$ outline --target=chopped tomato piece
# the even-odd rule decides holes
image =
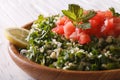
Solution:
[[[101,29],[101,31],[103,34],[103,36],[107,36],[111,33],[108,33],[113,29],[114,25],[113,22],[113,18],[109,18],[111,19],[107,18],[104,22],[104,24]]]
[[[73,22],[68,21],[70,22],[68,22],[63,26],[64,32],[66,36],[65,37],[69,38],[69,37],[75,30],[75,26],[71,23]]]
[[[62,17],[57,21],[57,25],[63,25],[70,20],[65,16],[64,16]]]
[[[77,28],[76,27],[75,32],[77,32],[77,34],[78,34],[83,31],[81,28]]]
[[[110,11],[105,11],[105,17],[108,18],[112,18],[113,17],[113,13]]]
[[[97,16],[95,16],[88,21],[91,23],[91,24],[93,28],[95,28],[101,26],[104,22],[104,16],[102,12],[99,12],[95,15]]]
[[[90,42],[91,40],[89,35],[83,32],[80,33],[79,41],[77,41],[81,44],[86,44]]]
[[[99,38],[100,36],[101,38],[101,28],[104,24],[105,16],[105,12],[99,11],[98,11],[96,15],[97,16],[95,16],[89,20],[89,21],[91,25],[91,29],[87,30],[87,32],[88,30],[90,35],[94,35]]]
[[[74,40],[78,40],[79,36],[78,38],[77,32],[73,32],[70,36],[70,39]]]
[[[120,35],[120,17],[115,17],[114,20],[114,26],[113,31],[114,29],[113,33],[114,31],[114,36],[117,37]]]
[[[114,31],[114,36],[117,37],[120,35],[120,23],[116,25]]]
[[[80,28],[76,28],[75,31],[76,32],[74,32],[70,35],[70,39],[74,40],[78,40],[81,32],[84,31]]]
[[[57,33],[60,34],[64,34],[63,26],[58,26],[54,28],[53,27],[52,31]]]
[[[120,23],[120,17],[114,17],[114,23]]]

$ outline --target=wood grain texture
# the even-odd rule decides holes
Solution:
[[[9,27],[15,27],[13,26],[21,27],[23,25],[36,19],[39,14],[43,14],[47,16],[53,14],[60,13],[61,10],[67,8],[67,4],[72,3],[80,4],[83,8],[88,9],[104,10],[107,9],[112,6],[113,7],[119,12],[120,12],[120,1],[118,0],[100,0],[102,1],[94,0],[58,0],[60,1],[56,0],[0,0],[0,80],[35,80],[29,76],[25,73],[18,67],[16,65],[11,59],[9,55],[8,54],[7,47],[8,49],[8,41],[5,39],[4,34],[4,29],[8,28]]]

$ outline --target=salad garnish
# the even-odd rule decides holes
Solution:
[[[77,27],[79,27],[83,29],[87,29],[91,27],[89,22],[87,21],[94,16],[95,16],[96,12],[94,10],[90,10],[85,13],[87,14],[84,14],[84,12],[83,7],[82,9],[79,5],[75,4],[69,4],[68,6],[68,10],[62,10],[63,14],[73,21],[74,25]],[[81,25],[79,25],[80,22],[85,22]]]

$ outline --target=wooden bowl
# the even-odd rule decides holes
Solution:
[[[19,51],[17,50],[16,46],[11,43],[9,45],[9,53],[14,62],[24,71],[28,74],[34,78],[38,80],[120,80],[120,69],[112,70],[96,71],[73,71],[65,70],[55,69],[44,66],[41,65],[33,62],[24,57],[25,56],[20,55]],[[30,29],[32,24],[32,23],[33,22],[29,23],[24,26],[23,27],[23,28],[28,29]]]

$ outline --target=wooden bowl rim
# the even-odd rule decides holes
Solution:
[[[11,43],[9,43],[9,45],[8,50],[10,55],[11,55],[20,61],[26,64],[30,64],[28,65],[38,68],[40,68],[52,71],[57,72],[69,73],[76,74],[88,74],[92,73],[90,74],[104,73],[112,72],[116,72],[120,71],[120,69],[107,70],[95,71],[82,71],[68,70],[64,70],[60,69],[50,68],[49,67],[38,64],[32,61],[31,61],[19,53],[19,52],[16,47],[16,46]],[[23,26],[21,27],[27,29],[30,27],[31,24],[32,26],[33,22],[31,22]]]

